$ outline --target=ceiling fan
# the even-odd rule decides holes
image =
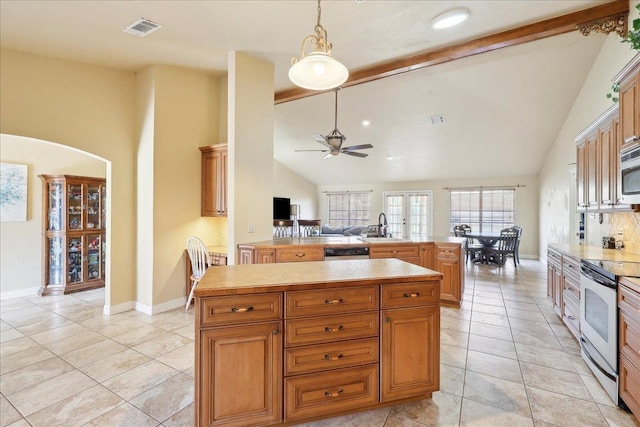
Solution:
[[[368,154],[356,152],[356,150],[368,149],[374,147],[370,144],[365,144],[346,147],[342,146],[347,137],[340,132],[337,127],[337,101],[339,88],[334,90],[335,94],[335,105],[334,128],[330,133],[325,136],[321,134],[314,134],[313,136],[315,140],[326,147],[328,149],[310,150],[295,150],[296,152],[309,151],[329,152],[323,159],[327,159],[336,156],[341,153],[349,155],[363,158],[368,156]]]

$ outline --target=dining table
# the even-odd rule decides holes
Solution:
[[[494,248],[497,243],[506,237],[501,236],[500,232],[490,233],[475,234],[473,233],[464,234],[467,239],[474,240],[483,246],[481,247],[480,254],[475,258],[471,259],[472,262],[477,263],[477,262],[485,264],[493,263],[500,264],[500,260],[489,256],[489,249]]]

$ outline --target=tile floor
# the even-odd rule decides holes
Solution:
[[[108,427],[161,426],[193,426],[193,356],[194,320],[193,309],[186,313],[181,308],[151,317],[134,311],[108,316],[103,315],[104,292],[98,289],[68,296],[19,298],[1,301],[0,309],[0,426],[104,426]],[[517,271],[511,264],[499,269],[494,266],[468,266],[464,302],[461,309],[441,308],[441,389],[432,399],[306,424],[305,427],[535,426],[638,426],[633,417],[615,406],[581,360],[578,345],[553,311],[546,299],[546,266],[538,261],[523,260]]]

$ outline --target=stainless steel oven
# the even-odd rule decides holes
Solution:
[[[617,298],[617,278],[611,275],[590,261],[583,260],[581,270],[580,326],[581,330],[581,345],[582,357],[612,399],[614,403],[618,404],[618,321]]]
[[[628,150],[620,153],[621,195],[621,201],[627,204],[640,204],[640,146]]]

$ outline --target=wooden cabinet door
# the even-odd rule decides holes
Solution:
[[[226,186],[227,164],[227,147],[224,143],[223,145],[199,147],[202,154],[201,171],[201,216],[226,216]]]
[[[597,134],[587,138],[586,147],[587,164],[586,195],[587,198],[586,203],[588,209],[597,209],[598,207],[599,196],[598,192],[599,174],[599,165],[598,161],[599,145],[599,139]]]
[[[256,260],[258,264],[275,263],[275,253],[276,253],[275,249],[260,249],[256,250]]]
[[[561,318],[563,315],[563,287],[564,287],[562,274],[562,270],[558,267],[554,267],[553,274],[554,300],[554,309]]]
[[[461,299],[461,275],[460,248],[458,244],[453,246],[445,244],[435,243],[436,254],[435,261],[435,270],[439,272],[443,273],[440,296],[441,300],[448,301],[456,303],[460,303]]]
[[[615,145],[613,121],[603,125],[599,131],[599,158],[600,171],[599,174],[600,206],[603,208],[608,208],[615,202],[615,193],[611,193],[614,188],[611,178],[611,158],[614,154],[611,147]]]
[[[439,350],[440,331],[438,306],[426,306],[424,307],[382,311],[381,353],[381,401],[385,402],[423,394],[427,396],[439,389],[439,373],[440,369]]]
[[[638,138],[640,123],[640,115],[639,83],[639,76],[636,74],[621,84],[619,94],[621,129],[621,135],[622,143],[621,150],[625,150],[638,144]]]
[[[576,171],[577,191],[577,206],[578,210],[585,210],[587,205],[586,199],[587,179],[587,170],[586,141],[577,146],[577,167]]]
[[[196,410],[196,425],[200,427],[221,425],[230,426],[265,425],[279,422],[282,418],[281,400],[282,396],[282,322],[270,322],[268,323],[207,329],[200,332],[200,351],[197,372],[200,387],[196,392],[196,402],[200,402]]]
[[[420,245],[420,266],[430,269],[434,269],[434,255],[433,257],[434,249],[434,244],[430,243],[425,243]]]

